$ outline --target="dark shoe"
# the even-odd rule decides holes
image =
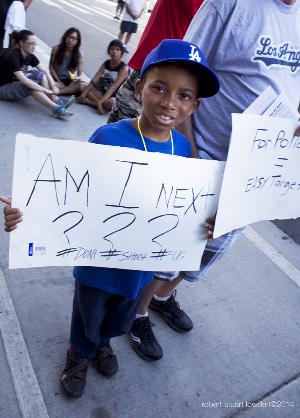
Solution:
[[[118,361],[116,356],[113,352],[112,348],[110,346],[108,347],[102,347],[98,349],[94,358],[93,362],[98,371],[103,374],[109,377],[114,375],[117,372],[118,368]]]
[[[131,328],[129,335],[130,342],[132,346],[135,351],[142,359],[152,361],[158,360],[162,358],[163,352],[161,347],[156,339],[152,330],[154,324],[150,321],[149,317],[143,317],[135,319]]]
[[[192,321],[184,311],[180,307],[179,303],[175,299],[176,293],[176,289],[172,294],[167,301],[163,302],[162,301],[158,301],[153,298],[150,303],[149,308],[162,314],[163,317],[169,326],[178,332],[185,332],[190,331],[193,327]]]
[[[70,396],[76,398],[80,397],[83,393],[86,382],[86,377],[88,366],[89,360],[84,358],[78,357],[69,349],[67,352],[67,356],[66,365],[63,371],[60,381],[66,392]]]

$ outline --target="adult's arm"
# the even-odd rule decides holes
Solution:
[[[184,135],[189,141],[191,145],[192,151],[192,158],[197,158],[199,155],[199,151],[194,138],[192,122],[192,117],[188,116],[185,120],[184,122],[177,126],[176,125],[176,129]]]
[[[23,0],[23,3],[25,10],[30,6],[33,0]]]

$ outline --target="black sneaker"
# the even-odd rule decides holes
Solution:
[[[163,352],[161,347],[156,339],[152,330],[153,325],[148,316],[135,319],[131,328],[129,335],[130,342],[132,346],[135,351],[142,359],[152,361],[158,360],[162,358]]]
[[[169,326],[178,332],[185,332],[190,331],[193,327],[192,321],[184,311],[180,307],[179,303],[175,299],[176,293],[176,289],[174,291],[167,301],[163,302],[164,301],[158,301],[153,298],[150,303],[149,308],[162,314],[162,316]]]
[[[110,346],[106,347],[102,347],[98,349],[95,356],[93,360],[93,362],[98,371],[104,375],[110,377],[114,375],[117,372],[118,368],[118,361],[116,356],[113,352],[112,348]]]
[[[84,358],[78,357],[69,349],[67,352],[67,357],[66,364],[61,377],[61,383],[65,390],[67,394],[71,397],[77,398],[81,396],[84,390],[86,382],[86,377],[88,366],[89,360]]]

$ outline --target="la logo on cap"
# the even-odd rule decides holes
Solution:
[[[194,61],[201,62],[201,57],[199,56],[199,52],[196,48],[196,46],[192,45],[190,45],[191,49],[191,53],[189,54],[190,60]]]

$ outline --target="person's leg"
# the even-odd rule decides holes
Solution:
[[[87,96],[88,101],[90,102],[93,107],[97,107],[98,103],[98,101],[102,98],[103,94],[99,92],[98,91],[93,89],[93,90],[90,91]]]
[[[125,52],[129,52],[127,48],[127,46],[131,38],[132,34],[137,32],[137,30],[138,26],[136,22],[127,22],[125,28],[126,26],[126,30],[123,31],[126,32],[125,40],[124,45]]]
[[[27,72],[26,75],[30,80],[40,85],[46,89],[51,90],[48,79],[43,71],[39,71],[39,70],[34,69]],[[57,100],[57,96],[53,93],[54,94],[49,94],[42,93],[46,96],[54,103],[56,104]],[[42,104],[49,107],[49,102],[45,101],[42,99],[43,100]]]
[[[112,294],[84,285],[76,281],[75,288],[71,326],[70,344],[72,348],[78,356],[90,359],[94,357],[96,351],[100,343],[100,327],[106,312],[108,301]]]
[[[77,102],[80,104],[84,104],[97,108],[99,100],[100,100],[103,95],[103,93],[99,91],[94,87],[92,87],[89,91],[87,95],[85,97],[81,98],[81,97],[82,96],[78,97]]]
[[[43,105],[50,108],[50,109],[55,110],[57,106],[56,102],[55,102],[48,97],[45,93],[39,91],[33,90],[31,92],[32,97],[37,101]]]
[[[67,95],[76,94],[82,91],[83,89],[81,86],[82,82],[78,80],[79,81],[72,81],[68,86],[60,87],[59,88],[59,94],[63,95]]]
[[[155,278],[145,289],[129,336],[132,347],[140,357],[146,360],[159,360],[163,355],[162,349],[153,332],[152,328],[154,324],[149,320],[148,311],[149,308],[161,313],[166,322],[174,329],[179,332],[185,332],[190,330],[193,326],[192,321],[180,307],[178,303],[175,299],[176,292],[175,287],[184,279],[176,272],[160,274],[161,278]]]
[[[153,297],[164,283],[163,281],[157,280],[154,277],[154,280],[144,289],[140,304],[139,305],[137,312],[137,314],[142,315],[146,315],[148,312],[149,305]]]
[[[122,335],[128,332],[135,316],[136,310],[141,298],[141,292],[133,301],[120,295],[112,295],[107,304],[107,309],[100,328],[100,343],[94,359],[94,364],[99,372],[107,376],[111,376],[116,373],[118,366],[117,358],[110,345],[110,339],[114,337]]]
[[[116,95],[116,103],[111,111],[107,121],[108,124],[116,122],[122,119],[126,119],[128,118],[132,119],[137,117],[141,114],[142,108],[141,102],[136,98],[135,93],[135,85],[139,75],[139,71],[133,71],[117,92]]]
[[[163,351],[154,334],[151,328],[155,325],[150,320],[148,314],[148,308],[155,292],[160,287],[162,282],[154,279],[144,290],[129,335],[129,340],[133,349],[139,356],[145,360],[153,361],[161,359],[163,355]]]
[[[160,286],[156,289],[155,294],[157,296],[162,298],[165,297],[170,297],[177,286],[183,279],[183,278],[180,274],[177,278],[171,281],[160,281]]]
[[[124,1],[121,1],[119,2],[120,6],[120,12],[119,17],[121,15],[124,9],[125,5]]]
[[[112,295],[94,288],[83,285],[76,281],[73,303],[70,338],[70,347],[67,353],[67,361],[61,377],[61,383],[68,395],[74,397],[78,397],[82,395],[85,386],[88,364],[89,360],[93,358],[99,345],[101,339],[100,334],[100,326],[105,314],[107,301]]]
[[[127,46],[131,38],[132,34],[131,32],[126,32],[125,40],[124,45],[124,47],[128,47]]]
[[[124,6],[124,2],[118,1],[118,3],[116,9],[116,14],[115,18],[118,18],[119,19],[122,12],[123,12]]]
[[[29,91],[33,98],[43,105],[52,109],[54,117],[63,118],[67,118],[73,115],[68,109],[66,109],[64,105],[58,102],[58,98],[55,94],[51,95],[48,95],[42,92],[35,90],[29,90],[24,85],[24,89]],[[33,81],[40,85],[41,85],[45,88],[49,89],[49,83],[46,77],[44,72],[36,70],[32,70],[27,73],[28,78]]]
[[[123,38],[126,32],[127,32],[128,22],[123,20],[122,19],[120,26],[120,31],[118,37],[121,42],[123,42]]]
[[[104,114],[111,111],[116,102],[115,98],[113,97],[112,97],[108,99],[103,103],[102,107],[104,111],[104,113],[101,113]],[[99,110],[97,111],[101,114]]]

